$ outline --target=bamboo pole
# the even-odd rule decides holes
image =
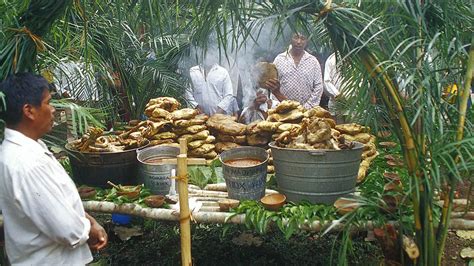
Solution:
[[[85,210],[89,212],[108,213],[118,213],[131,215],[155,220],[170,221],[179,221],[179,213],[175,210],[159,208],[145,208],[133,203],[116,204],[112,202],[92,201],[84,201],[83,204]],[[234,224],[245,224],[245,214],[240,214],[232,216],[234,213],[224,212],[202,212],[201,211],[193,213],[193,218],[197,223],[210,224],[223,224],[227,223]],[[339,220],[336,220],[325,223],[320,223],[319,221],[309,222],[307,221],[299,228],[306,231],[317,232],[324,230],[332,226],[334,230],[344,230],[344,223]],[[474,220],[468,219],[454,218],[459,215],[453,215],[454,219],[451,219],[449,227],[452,230],[474,230]],[[374,227],[372,222],[368,221],[362,225],[353,228],[359,230],[372,230]],[[3,216],[0,214],[0,226],[3,226]],[[389,223],[396,225],[395,220]],[[286,226],[286,221],[283,222]]]
[[[456,140],[461,141],[464,136],[464,130],[466,115],[468,99],[470,96],[470,91],[471,87],[474,68],[474,37],[471,37],[471,44],[468,57],[467,66],[464,83],[464,87],[460,91],[458,95],[459,103],[459,116],[456,135]],[[437,234],[439,249],[441,251],[443,251],[445,244],[447,236],[447,228],[446,224],[450,224],[450,214],[452,210],[452,203],[454,196],[455,185],[456,187],[458,181],[454,180],[451,187],[448,187],[448,192],[445,197],[444,202],[440,224]],[[443,252],[438,252],[438,263],[441,263]],[[455,159],[456,162],[460,161],[458,155]]]
[[[177,174],[179,186],[178,187],[179,195],[180,215],[179,219],[180,223],[181,255],[182,263],[183,266],[188,266],[192,265],[191,248],[191,241],[190,218],[189,201],[188,197],[187,162],[187,143],[186,139],[182,138],[179,140],[180,146],[180,153],[177,157]]]

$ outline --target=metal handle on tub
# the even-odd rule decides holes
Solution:
[[[325,155],[326,152],[324,151],[309,151],[309,154],[313,156],[321,156]]]
[[[91,163],[102,164],[103,162],[103,160],[101,156],[97,154],[98,155],[92,154],[88,156],[88,160],[90,164]]]

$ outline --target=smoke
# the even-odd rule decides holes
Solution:
[[[191,47],[189,56],[181,60],[180,67],[183,73],[189,73],[189,68],[198,64],[209,65],[217,63],[228,70],[233,84],[234,96],[241,102],[243,107],[248,106],[253,100],[256,94],[256,85],[257,77],[254,66],[258,62],[273,62],[274,57],[287,49],[290,42],[291,34],[290,27],[280,28],[275,27],[275,21],[271,19],[263,20],[251,30],[251,37],[246,38],[245,40],[241,37],[235,41],[230,35],[228,38],[226,47],[219,47],[217,38],[214,34],[209,37],[206,49],[199,47]]]

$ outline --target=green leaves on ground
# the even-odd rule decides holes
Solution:
[[[197,186],[202,189],[208,184],[213,184],[223,182],[222,167],[221,169],[222,164],[217,158],[210,163],[209,167],[205,166],[192,166],[188,167],[189,177],[189,183]]]
[[[298,232],[301,226],[305,224],[309,224],[315,221],[323,223],[335,220],[339,217],[336,213],[335,207],[329,205],[319,204],[315,205],[308,202],[304,202],[297,204],[289,202],[278,211],[271,211],[267,210],[259,203],[255,201],[243,201],[234,211],[236,212],[231,216],[228,219],[238,214],[245,214],[245,226],[249,229],[253,229],[262,234],[266,233],[271,223],[276,224],[278,228],[285,236],[288,240],[295,232]]]

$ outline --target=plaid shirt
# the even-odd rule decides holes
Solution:
[[[281,53],[275,58],[274,63],[278,71],[281,93],[291,100],[295,100],[301,103],[305,108],[309,109],[319,105],[323,89],[322,77],[320,65],[316,58],[305,51],[297,67],[292,57],[288,52]]]

